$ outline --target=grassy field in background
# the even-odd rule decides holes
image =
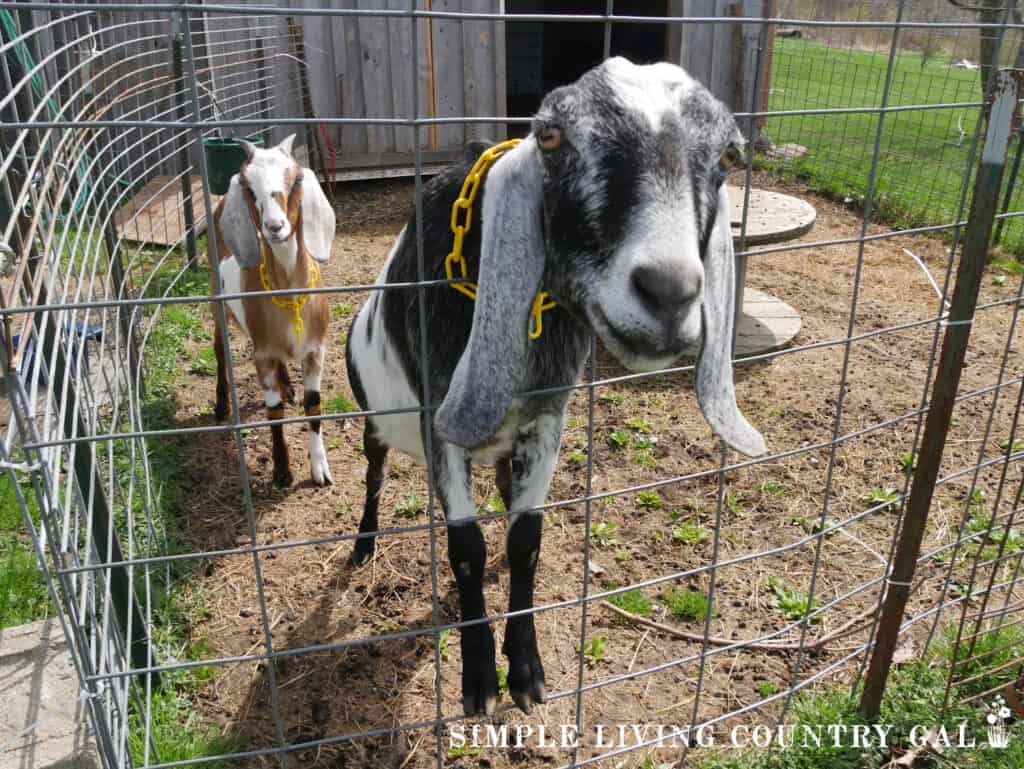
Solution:
[[[900,229],[950,223],[956,218],[979,109],[975,107],[957,107],[885,114],[874,199],[875,219]],[[799,39],[777,38],[775,44],[771,74],[769,107],[772,111],[821,108],[878,107],[882,99],[889,53],[839,49]],[[808,153],[798,160],[764,160],[767,166],[785,175],[800,178],[816,189],[861,203],[866,192],[879,118],[877,113],[856,114],[808,115],[770,118],[764,131],[776,145],[792,142],[807,147]],[[979,72],[951,67],[947,60],[932,60],[923,65],[920,53],[907,52],[897,55],[889,101],[890,106],[978,102],[980,98]],[[1013,253],[1024,254],[1024,223],[1010,219],[1005,229],[1002,245]],[[1024,210],[1024,195],[1018,182],[1009,211]]]

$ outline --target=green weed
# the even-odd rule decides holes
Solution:
[[[662,601],[676,618],[688,621],[702,621],[708,616],[709,608],[709,602],[707,596],[702,592],[696,590],[671,588],[663,596]]]

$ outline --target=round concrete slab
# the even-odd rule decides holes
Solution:
[[[747,287],[744,294],[743,305],[738,321],[735,351],[736,357],[747,357],[768,352],[787,347],[801,330],[801,319],[798,312],[788,304],[764,292]]]
[[[807,202],[789,195],[755,188],[751,190],[747,215],[746,240],[748,246],[783,242],[799,237],[812,229],[816,219],[816,210]],[[728,187],[731,205],[731,222],[734,239],[739,240],[743,213],[745,187]]]

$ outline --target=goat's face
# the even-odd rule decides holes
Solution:
[[[700,339],[707,251],[728,161],[738,154],[744,142],[729,111],[679,68],[671,65],[636,66],[623,59],[612,59],[574,84],[554,91],[546,97],[532,125],[544,170],[545,251],[548,262],[544,281],[556,298],[585,317],[608,348],[627,368],[652,371],[670,365],[683,351]]]
[[[587,322],[622,363],[634,370],[652,370],[672,363],[690,343],[699,342],[695,384],[698,400],[709,425],[731,446],[749,455],[764,453],[764,440],[736,408],[731,359],[734,306],[734,261],[728,197],[723,183],[728,162],[740,153],[743,140],[729,111],[681,69],[669,64],[638,66],[620,58],[606,61],[570,85],[553,91],[544,99],[528,138],[501,157],[488,173],[484,197],[477,303],[470,337],[434,422],[442,439],[471,448],[486,440],[500,423],[529,366],[526,333],[534,297],[542,285],[559,304]]]
[[[239,182],[249,201],[251,214],[264,239],[271,244],[284,242],[294,235],[297,224],[298,206],[293,198],[301,189],[302,170],[290,153],[295,136],[293,133],[278,145],[269,149],[262,149],[248,142],[241,141],[248,157],[239,174]]]

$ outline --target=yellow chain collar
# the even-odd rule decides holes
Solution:
[[[292,322],[296,337],[297,343],[300,343],[304,329],[304,322],[301,314],[304,306],[308,300],[310,295],[302,295],[292,298],[287,298],[276,296],[269,297],[274,305],[280,308],[292,310],[294,315]],[[270,282],[266,260],[270,248],[265,248],[263,258],[259,265],[259,272],[262,285],[265,290],[273,290]],[[308,287],[312,288],[319,285],[319,272],[313,261],[308,261],[310,275]]]
[[[450,280],[455,280],[454,267],[458,264],[461,281],[450,284],[452,288],[475,301],[477,288],[476,283],[466,280],[468,273],[468,267],[463,251],[464,238],[471,228],[473,206],[480,188],[480,184],[492,164],[506,152],[519,144],[520,139],[512,139],[493,146],[483,152],[474,164],[465,179],[458,197],[452,206],[451,227],[454,237],[453,246],[445,261],[446,276]],[[543,312],[556,306],[556,302],[548,299],[548,292],[540,290],[534,299],[530,314],[529,340],[536,340],[543,334]],[[463,219],[460,223],[460,211],[464,211]]]

